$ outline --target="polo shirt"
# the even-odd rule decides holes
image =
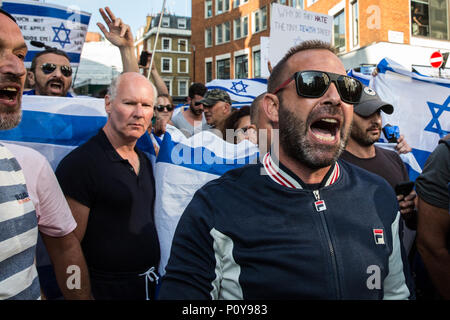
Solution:
[[[68,154],[59,164],[56,173],[58,180],[65,195],[90,208],[88,222],[85,234],[81,244],[89,269],[95,271],[116,273],[121,272],[146,272],[152,265],[156,268],[159,262],[160,254],[159,244],[154,219],[155,186],[152,166],[147,156],[135,146],[135,150],[139,157],[140,163],[140,170],[137,176],[130,163],[119,155],[109,141],[102,128],[98,134],[85,143]]]

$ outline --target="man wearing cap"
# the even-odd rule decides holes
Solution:
[[[223,90],[219,89],[213,89],[206,92],[203,98],[200,102],[204,107],[204,113],[207,124],[210,128],[220,129],[221,124],[227,117],[231,112],[231,99],[227,92]]]
[[[392,114],[394,110],[392,105],[381,100],[377,93],[369,87],[365,87],[360,102],[354,105],[354,112],[352,130],[345,150],[342,154],[340,158],[378,175],[384,178],[394,188],[398,183],[409,180],[408,172],[402,160],[396,152],[375,146],[375,142],[379,140],[382,128],[381,111],[387,114]],[[409,227],[414,228],[415,208],[414,200],[416,196],[414,190],[407,196],[397,195],[402,216]],[[412,238],[410,232],[405,232],[404,240]],[[411,239],[405,244],[406,248],[411,247]]]

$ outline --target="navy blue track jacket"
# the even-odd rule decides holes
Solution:
[[[176,229],[170,257],[162,283],[159,299],[269,299],[406,299],[414,297],[407,261],[399,235],[399,223],[400,215],[395,194],[385,180],[344,161],[334,164],[318,190],[308,190],[285,168],[275,164],[268,153],[262,164],[246,166],[229,172],[198,190],[183,214]]]

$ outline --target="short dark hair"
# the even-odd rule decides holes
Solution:
[[[17,22],[15,18],[10,14],[4,10],[0,8],[0,13],[5,15],[17,24]]]
[[[268,80],[267,88],[267,92],[273,93],[282,82],[286,80],[288,76],[286,70],[286,62],[295,54],[299,52],[308,50],[319,49],[327,50],[336,55],[336,50],[333,46],[328,43],[318,40],[308,40],[310,41],[305,41],[299,45],[292,47],[286,54],[277,64],[273,69]]]
[[[42,56],[46,54],[54,54],[58,55],[63,56],[70,62],[70,59],[66,52],[56,48],[48,48],[36,54],[33,59],[32,62],[30,70],[34,73],[36,68],[37,60],[40,56]]]
[[[204,96],[207,91],[208,90],[204,84],[200,83],[193,83],[189,88],[189,92],[188,94],[191,99],[193,99],[195,95]]]
[[[250,114],[250,106],[244,106],[239,109],[236,109],[232,111],[224,121],[223,126],[221,129],[224,139],[226,139],[226,130],[229,129],[236,131],[238,123],[239,120],[245,116],[249,116]],[[235,141],[229,141],[227,142],[234,143],[235,143]]]

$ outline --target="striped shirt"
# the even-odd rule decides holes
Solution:
[[[38,234],[37,219],[35,209],[27,191],[24,175],[18,162],[6,147],[0,144],[0,300],[10,299],[13,300],[35,300],[40,299],[40,288],[36,268],[34,262],[37,238]]]

